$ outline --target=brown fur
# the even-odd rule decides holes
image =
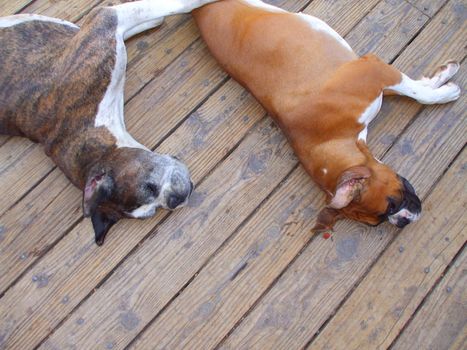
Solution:
[[[371,176],[361,181],[363,185],[354,201],[340,211],[335,210],[323,212],[321,217],[326,219],[323,225],[330,228],[341,214],[353,219],[371,224],[379,223],[388,206],[387,197],[392,196],[401,200],[401,181],[393,170],[375,160],[363,142],[357,142],[358,135],[365,127],[357,120],[370,104],[383,92],[383,88],[399,83],[401,79],[401,73],[372,55],[359,58],[326,33],[314,30],[303,18],[290,13],[272,12],[252,6],[240,0],[226,0],[195,10],[193,14],[203,37],[214,56],[230,75],[251,91],[282,129],[307,172],[328,195],[329,202],[337,188],[340,175],[352,167],[366,167]]]

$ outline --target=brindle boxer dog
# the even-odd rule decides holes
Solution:
[[[108,7],[103,7],[93,10],[86,18],[81,28],[72,23],[57,19],[36,15],[19,15],[0,18],[0,133],[27,137],[43,145],[46,152],[71,181],[75,185],[83,190],[83,209],[85,217],[91,217],[97,245],[102,245],[109,229],[121,218],[147,218],[153,216],[158,208],[174,209],[185,204],[193,188],[187,166],[171,156],[154,153],[133,139],[125,129],[124,118],[124,84],[127,59],[124,40],[143,31],[157,26],[162,23],[164,16],[188,12],[213,0],[145,0]]]
[[[193,11],[194,17],[209,48],[218,61],[230,74],[251,92],[272,116],[285,133],[304,167],[317,184],[328,194],[328,206],[319,213],[315,231],[331,230],[336,220],[345,217],[369,224],[376,225],[387,219],[400,228],[417,219],[421,211],[421,203],[410,183],[372,155],[366,144],[367,126],[380,110],[383,95],[395,94],[408,96],[424,104],[444,103],[458,99],[460,92],[459,87],[452,83],[447,83],[459,68],[458,62],[450,62],[439,68],[433,77],[414,80],[372,55],[359,58],[344,39],[324,22],[312,16],[291,13],[257,0],[226,0]]]

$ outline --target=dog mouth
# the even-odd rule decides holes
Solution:
[[[420,212],[414,213],[413,213],[408,210],[404,208],[395,214],[393,215],[389,215],[388,218],[389,222],[399,228],[403,228],[407,225],[418,220],[421,216]]]

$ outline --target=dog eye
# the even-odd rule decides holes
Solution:
[[[160,192],[159,186],[155,184],[148,183],[146,186],[147,186],[148,190],[152,193],[154,197],[158,197]]]
[[[388,205],[387,212],[386,210],[387,215],[392,215],[396,213],[397,211],[396,205],[395,201],[391,198],[389,198],[388,201]]]

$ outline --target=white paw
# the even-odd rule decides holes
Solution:
[[[457,100],[460,96],[461,92],[461,90],[459,86],[451,82],[442,86],[436,90],[440,95],[440,99],[438,103],[445,103]]]
[[[424,81],[428,82],[430,86],[434,88],[438,88],[442,86],[452,78],[458,71],[460,67],[459,63],[455,61],[449,61],[438,68],[432,78],[425,78]]]

